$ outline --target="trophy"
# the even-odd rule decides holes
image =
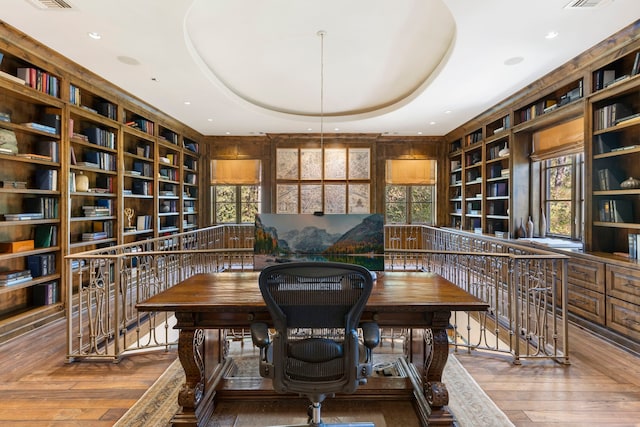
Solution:
[[[124,229],[125,232],[130,231],[134,231],[137,229],[136,228],[132,226],[132,221],[135,211],[131,208],[124,208],[124,213],[127,218],[128,222],[128,226]]]

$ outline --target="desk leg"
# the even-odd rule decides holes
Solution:
[[[204,367],[202,349],[205,335],[203,329],[188,330],[180,329],[178,345],[178,353],[181,364],[185,372],[185,383],[179,392],[178,399],[178,403],[181,408],[174,416],[172,420],[172,426],[198,426],[198,419],[196,415],[196,409],[202,399],[204,388]]]
[[[442,425],[451,426],[453,423],[453,417],[446,407],[449,401],[449,394],[446,386],[442,381],[442,374],[447,361],[449,352],[448,347],[448,338],[446,329],[449,324],[450,312],[435,312],[433,315],[433,323],[430,330],[426,330],[424,335],[425,345],[424,372],[423,377],[424,393],[428,403],[431,408],[431,413],[429,419],[429,426]]]

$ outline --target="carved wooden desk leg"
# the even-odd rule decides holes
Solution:
[[[446,329],[449,324],[450,312],[435,312],[433,319],[433,325],[430,333],[425,334],[425,338],[428,355],[425,360],[423,384],[424,384],[424,392],[432,411],[429,420],[429,425],[443,425],[450,426],[453,422],[453,417],[446,407],[449,401],[449,394],[446,386],[442,381],[442,374],[448,358],[448,338]]]
[[[204,332],[202,329],[188,330],[180,329],[178,347],[179,359],[185,372],[185,383],[179,392],[178,399],[178,403],[181,408],[174,416],[172,420],[173,426],[198,426],[198,420],[196,415],[196,411],[202,399],[204,387],[204,367],[203,358],[201,353],[204,341]]]

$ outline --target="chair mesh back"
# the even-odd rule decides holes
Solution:
[[[259,281],[261,292],[272,317],[278,336],[278,345],[274,349],[274,364],[278,363],[276,355],[281,356],[285,377],[282,381],[338,381],[348,379],[347,373],[355,370],[353,366],[357,358],[357,327],[372,287],[371,273],[366,269],[357,265],[334,263],[311,262],[286,264],[269,267],[262,271]]]

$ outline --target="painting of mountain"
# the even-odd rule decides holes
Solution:
[[[354,262],[376,270],[383,270],[384,239],[383,216],[379,214],[334,214],[321,216],[300,214],[261,214],[256,217],[254,252],[255,258],[254,264],[258,270],[270,264],[295,260],[327,260],[345,262]]]

